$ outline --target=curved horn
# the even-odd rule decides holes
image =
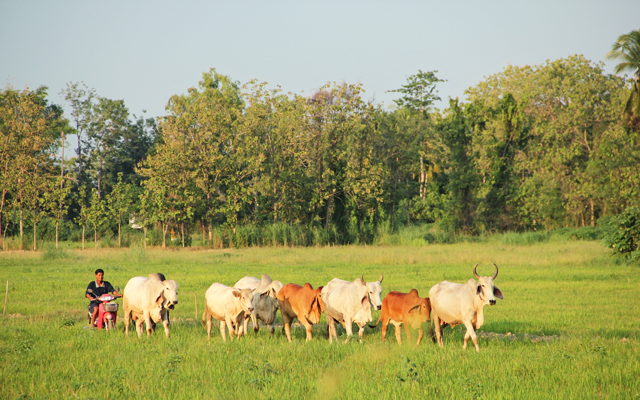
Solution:
[[[361,280],[362,284],[366,286],[366,283],[363,277],[363,273],[361,276]]]
[[[478,265],[477,263],[474,267],[473,271],[474,275],[477,278],[475,279],[480,279],[480,276],[477,274],[476,269]]]
[[[383,280],[383,275],[381,272],[380,277],[378,282],[381,283]]]
[[[497,277],[498,273],[498,268],[496,264],[494,263],[495,268],[495,272],[493,276],[492,275],[492,279],[495,279]]]

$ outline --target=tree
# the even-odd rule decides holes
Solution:
[[[77,167],[78,165],[77,177],[79,182],[84,182],[84,165],[86,161],[86,156],[83,152],[83,144],[87,141],[84,137],[88,132],[91,126],[91,122],[94,116],[94,99],[96,99],[96,94],[94,89],[88,89],[84,82],[78,83],[70,83],[62,90],[60,94],[65,96],[65,100],[70,104],[71,108],[70,113],[75,134],[77,135],[78,145],[76,152],[77,156]]]
[[[441,100],[437,94],[436,85],[439,82],[447,82],[440,79],[435,75],[438,71],[430,71],[424,72],[419,70],[417,74],[412,75],[407,78],[407,84],[398,89],[387,91],[393,93],[395,92],[404,94],[404,96],[394,101],[398,106],[421,111],[425,116],[428,109],[432,106],[433,102]]]
[[[118,247],[121,247],[121,230],[122,220],[124,216],[128,216],[132,203],[132,199],[133,195],[131,186],[123,181],[123,175],[120,171],[118,174],[118,180],[111,192],[106,198],[106,210],[108,214],[116,220],[118,227]]]
[[[622,60],[613,70],[617,74],[627,71],[631,71],[633,75],[632,87],[624,107],[624,113],[632,115],[636,117],[640,117],[640,29],[620,36],[614,44],[611,51],[607,54],[606,58],[610,60]]]

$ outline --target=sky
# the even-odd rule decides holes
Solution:
[[[132,115],[150,117],[165,115],[165,106],[172,95],[185,93],[202,79],[202,74],[212,68],[242,84],[254,79],[281,87],[284,92],[310,94],[328,82],[363,84],[365,99],[391,106],[399,94],[387,92],[405,85],[408,76],[424,71],[438,70],[436,76],[447,81],[436,85],[441,100],[435,107],[445,109],[449,98],[465,99],[465,90],[509,66],[540,65],[548,61],[580,54],[594,62],[605,62],[605,71],[612,74],[616,61],[606,61],[605,57],[618,36],[640,28],[640,0],[565,0],[405,1],[278,1],[130,1],[109,0],[56,1],[4,0],[0,3],[0,77],[2,88],[20,89],[47,86],[50,102],[69,108],[60,92],[71,82],[82,82],[102,97],[124,101]]]

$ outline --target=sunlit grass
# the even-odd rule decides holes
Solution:
[[[449,245],[409,246],[276,247],[233,250],[147,249],[143,248],[64,250],[64,257],[50,257],[47,251],[0,253],[0,288],[3,294],[7,279],[10,285],[7,315],[0,317],[0,390],[3,398],[162,398],[183,399],[206,398],[506,398],[639,398],[640,348],[637,341],[640,330],[639,267],[616,263],[599,242],[547,241],[530,244],[509,244],[499,240],[491,243],[461,243]],[[384,292],[416,289],[425,297],[432,285],[444,279],[463,283],[473,277],[472,268],[477,262],[480,274],[492,274],[494,262],[500,267],[496,282],[506,299],[485,310],[486,323],[480,330],[493,336],[480,338],[481,353],[462,350],[463,328],[446,329],[444,350],[425,340],[421,346],[397,345],[393,338],[381,343],[379,330],[366,329],[364,341],[328,345],[324,320],[313,329],[314,341],[305,344],[303,330],[293,329],[293,343],[287,343],[280,329],[272,339],[266,328],[239,341],[223,343],[216,328],[209,342],[200,322],[205,291],[214,281],[232,285],[242,276],[267,274],[284,282],[311,283],[315,288],[335,277],[353,280],[363,274],[366,280],[377,280],[382,271]],[[125,338],[120,319],[117,333],[86,330],[86,301],[82,295],[96,268],[105,269],[105,279],[123,288],[130,277],[159,272],[178,281],[180,303],[172,313],[171,339],[159,332],[140,341],[135,334]]]

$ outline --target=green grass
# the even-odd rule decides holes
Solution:
[[[279,247],[232,250],[146,250],[142,248],[54,251],[0,253],[0,290],[3,294],[7,279],[10,283],[7,315],[0,317],[0,398],[110,398],[129,399],[148,398],[192,399],[199,398],[376,398],[545,399],[640,399],[640,311],[639,268],[613,260],[601,243],[587,241],[515,240],[499,238],[486,243],[414,246],[349,246],[297,248]],[[328,345],[324,320],[313,328],[314,341],[305,344],[303,329],[293,329],[293,343],[287,342],[280,329],[272,339],[266,329],[239,341],[223,343],[216,328],[209,342],[200,323],[204,294],[213,281],[232,285],[242,276],[267,273],[279,281],[323,285],[334,277],[375,279],[384,272],[383,291],[418,289],[424,297],[432,285],[444,279],[463,283],[470,278],[475,262],[481,274],[492,273],[494,261],[501,268],[496,282],[506,298],[495,306],[485,308],[485,325],[479,330],[494,335],[480,338],[480,353],[462,350],[463,329],[445,330],[445,349],[438,348],[427,337],[421,346],[396,345],[391,326],[386,343],[380,340],[380,329],[366,329],[364,341]],[[130,277],[158,272],[178,281],[180,302],[172,314],[171,338],[166,340],[161,329],[149,338],[125,337],[120,319],[117,332],[91,331],[86,326],[84,291],[96,268],[104,268],[108,282],[123,288]]]

